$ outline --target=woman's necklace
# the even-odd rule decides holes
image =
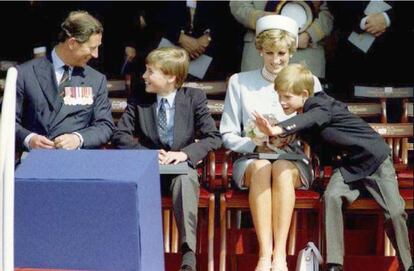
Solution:
[[[274,83],[274,81],[276,77],[276,75],[271,73],[264,67],[263,66],[261,73],[265,80],[270,81],[268,82]]]

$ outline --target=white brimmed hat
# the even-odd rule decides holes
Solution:
[[[258,35],[265,30],[276,29],[284,30],[292,34],[296,39],[296,43],[298,43],[298,29],[299,29],[297,24],[296,21],[288,17],[280,15],[268,15],[258,19],[256,25],[256,36]]]

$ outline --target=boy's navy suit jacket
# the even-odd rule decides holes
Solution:
[[[321,92],[307,99],[304,105],[303,114],[299,114],[283,122],[278,124],[285,131],[284,135],[299,133],[302,138],[311,145],[312,149],[319,157],[322,164],[332,164],[340,170],[344,179],[347,183],[359,180],[372,174],[390,154],[390,149],[382,137],[375,131],[363,120],[349,111],[346,104],[336,100],[325,93]],[[340,159],[336,159],[339,155]]]
[[[186,88],[182,88],[177,91],[175,99],[175,110],[173,134],[173,142],[172,146],[164,145],[160,140],[157,128],[157,100],[155,94],[151,94],[141,97],[135,97],[129,100],[126,111],[122,116],[118,123],[117,129],[112,139],[112,143],[118,148],[137,149],[162,149],[174,151],[182,151],[186,153],[192,165],[196,165],[201,160],[205,157],[210,150],[214,150],[220,147],[222,142],[220,134],[216,127],[215,123],[209,112],[207,105],[207,99],[205,93],[198,89]],[[138,141],[134,140],[134,137],[138,137]]]

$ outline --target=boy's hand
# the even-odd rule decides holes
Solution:
[[[159,163],[162,164],[173,164],[175,165],[181,162],[183,162],[187,160],[188,158],[187,154],[186,154],[183,152],[178,152],[170,151],[168,152],[162,149],[160,150],[159,151]]]
[[[276,126],[272,127],[267,119],[262,115],[258,112],[255,111],[251,114],[255,117],[255,121],[256,125],[260,130],[260,131],[269,136],[277,136],[283,133],[283,130],[278,126]]]

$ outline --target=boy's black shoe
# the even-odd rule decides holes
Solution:
[[[196,270],[191,267],[187,265],[184,266],[182,266],[180,270],[181,271],[194,271]]]
[[[343,266],[339,264],[329,264],[328,262],[327,267],[327,271],[343,271]]]
[[[183,254],[182,259],[181,271],[196,271],[196,257],[194,252],[190,250],[188,250]]]

